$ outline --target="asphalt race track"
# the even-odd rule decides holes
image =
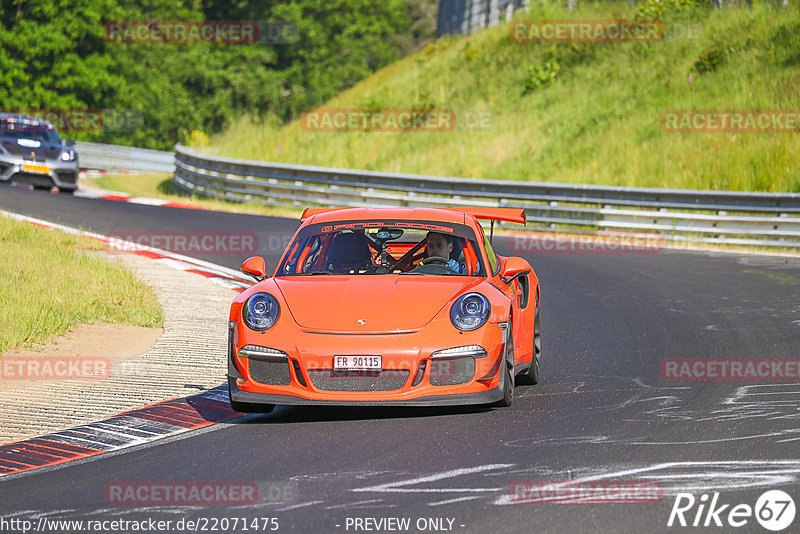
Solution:
[[[278,407],[272,414],[242,418],[102,457],[0,479],[0,519],[171,520],[173,532],[178,520],[225,518],[212,532],[553,532],[768,532],[751,515],[739,529],[728,524],[730,511],[739,503],[753,507],[766,490],[784,490],[800,506],[800,381],[713,380],[679,381],[662,379],[661,364],[664,358],[747,358],[800,360],[800,260],[771,256],[665,250],[647,253],[530,253],[528,242],[496,237],[498,253],[525,255],[534,265],[542,286],[543,378],[538,386],[518,386],[511,408],[346,408]],[[167,208],[62,196],[7,187],[0,189],[0,208],[98,232],[257,232],[270,269],[282,250],[271,250],[268,236],[290,236],[299,223],[284,219]],[[259,485],[259,502],[231,506],[120,505],[106,501],[108,484],[138,482],[161,483],[220,481]],[[659,488],[657,497],[645,502],[611,503],[518,502],[513,489],[528,484],[567,480],[597,487],[624,482]],[[697,502],[684,513],[688,527],[667,526],[678,493],[691,494]],[[197,257],[237,269],[245,254],[205,254]],[[706,517],[711,500],[727,507],[715,517]],[[232,528],[234,518],[247,519],[248,530]],[[784,532],[799,532],[800,516]]]

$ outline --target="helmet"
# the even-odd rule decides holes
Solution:
[[[358,234],[350,233],[339,233],[333,239],[328,247],[326,263],[326,271],[337,273],[350,273],[354,271],[365,270],[371,270],[372,265],[370,248],[364,237]]]

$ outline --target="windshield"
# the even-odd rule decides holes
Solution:
[[[367,275],[395,274],[457,276],[485,276],[486,272],[474,232],[468,226],[432,221],[340,221],[342,222],[310,225],[301,230],[289,246],[288,251],[277,272],[277,276],[334,274]]]
[[[61,144],[61,140],[55,129],[52,125],[29,119],[8,118],[4,118],[0,120],[0,137],[34,140],[44,143],[57,144]]]

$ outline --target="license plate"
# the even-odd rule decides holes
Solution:
[[[25,172],[37,174],[49,174],[50,170],[48,166],[28,164],[20,164],[20,171]]]
[[[334,355],[333,368],[335,370],[382,370],[382,357],[373,355],[364,356],[362,355]]]

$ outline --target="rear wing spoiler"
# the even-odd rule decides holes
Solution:
[[[476,219],[485,219],[495,221],[504,221],[525,224],[526,220],[524,208],[493,208],[489,207],[483,208],[461,208],[450,207],[446,208],[438,208],[474,216]],[[317,214],[340,210],[349,208],[306,208],[301,216],[301,222]]]
[[[338,208],[306,208],[301,216],[301,222],[317,214],[340,210],[349,208],[336,207]]]
[[[504,221],[525,224],[526,220],[524,208],[494,208],[489,207],[485,208],[442,208],[448,210],[471,215],[478,219],[485,219],[495,221]]]

